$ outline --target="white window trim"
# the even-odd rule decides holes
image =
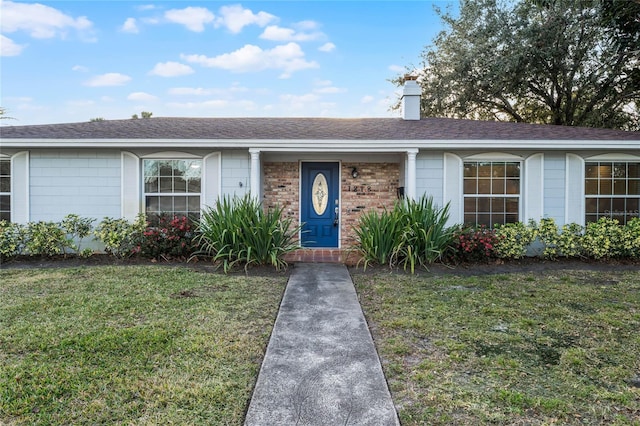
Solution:
[[[518,221],[523,222],[525,208],[524,185],[526,177],[525,175],[526,171],[526,160],[519,156],[503,153],[485,153],[463,157],[461,162],[459,191],[460,189],[460,223],[464,223],[464,204],[465,196],[463,182],[464,184],[464,162],[515,162],[520,163],[519,192],[517,195],[519,208],[518,211]],[[516,194],[505,194],[504,199],[509,195],[512,197]],[[471,197],[473,194],[469,194]]]
[[[640,163],[640,156],[620,153],[621,154],[610,153],[588,157],[582,160],[582,174],[581,185],[580,185],[582,197],[581,204],[582,219],[579,223],[583,226],[586,226],[586,200],[587,196],[586,191],[586,163],[591,162],[622,162],[626,163],[631,162],[635,162]],[[607,198],[599,195],[594,198]]]

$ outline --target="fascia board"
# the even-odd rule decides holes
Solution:
[[[401,152],[410,149],[435,150],[480,149],[495,149],[580,150],[598,149],[603,150],[640,149],[640,140],[492,140],[488,139],[476,140],[445,139],[429,140],[354,140],[350,139],[340,140],[287,140],[239,139],[38,139],[17,138],[0,140],[0,148],[146,148],[214,148],[218,149],[231,148],[253,148],[261,151],[330,152]]]

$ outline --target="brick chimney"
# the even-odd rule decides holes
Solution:
[[[420,120],[420,111],[421,89],[417,82],[417,77],[408,74],[404,76],[404,83],[401,101],[402,107],[402,118],[405,120]]]

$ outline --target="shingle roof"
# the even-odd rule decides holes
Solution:
[[[428,118],[417,121],[408,121],[396,118],[337,119],[333,118],[153,118],[58,124],[0,127],[0,137],[4,139],[130,139],[217,140],[374,140],[640,140],[640,132],[628,132],[616,130],[546,125],[465,120],[442,118]]]

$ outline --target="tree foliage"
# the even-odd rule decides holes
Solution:
[[[501,2],[497,0],[461,0],[458,17],[448,11],[436,10],[447,28],[438,34],[431,45],[425,48],[418,80],[423,89],[422,114],[426,116],[465,118],[640,130],[640,3],[632,1],[586,0],[526,0]],[[404,78],[398,77],[393,83],[402,84]]]

